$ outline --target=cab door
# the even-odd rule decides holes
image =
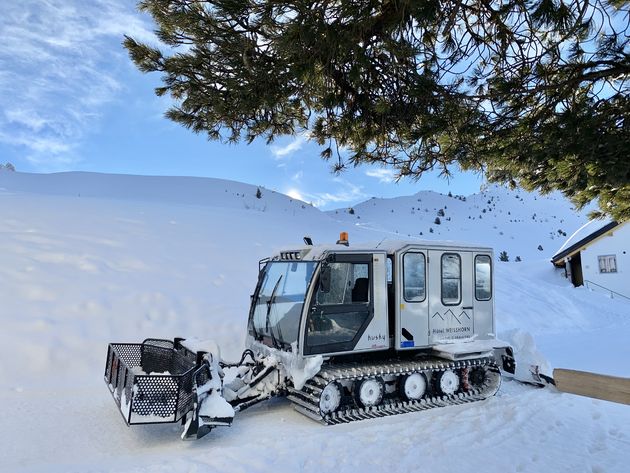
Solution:
[[[427,282],[427,260],[428,254],[427,250],[413,248],[399,254],[397,259],[398,275],[397,287],[401,288],[396,295],[396,305],[398,309],[399,318],[396,326],[395,339],[394,343],[397,350],[410,350],[428,345],[429,302]]]
[[[448,340],[473,337],[475,327],[475,318],[473,302],[472,264],[472,251],[453,251],[431,250],[429,254],[429,343],[434,344]]]
[[[331,255],[321,266],[318,279],[314,288],[303,328],[303,355],[328,354],[337,354],[361,351],[371,351],[387,349],[387,295],[386,290],[385,253],[363,254],[348,254],[339,253]]]

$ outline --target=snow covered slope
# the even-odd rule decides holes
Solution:
[[[256,199],[256,186],[202,178],[155,178],[71,173],[40,176],[0,172],[0,401],[7,411],[0,426],[0,471],[532,471],[625,472],[627,470],[630,412],[627,407],[504,382],[500,395],[477,405],[455,407],[326,428],[293,411],[287,401],[279,398],[239,414],[230,429],[216,430],[197,443],[178,440],[179,425],[126,428],[102,379],[108,341],[139,341],[146,337],[201,336],[215,338],[227,359],[237,358],[243,346],[249,296],[254,288],[259,260],[279,248],[300,242],[305,234],[319,242],[334,241],[351,221],[351,242],[373,240],[397,233],[406,219],[395,220],[384,203],[379,214],[371,200],[356,207],[354,215],[323,213],[308,205],[262,188],[262,198]],[[555,366],[602,370],[629,377],[630,304],[569,286],[545,258],[561,244],[559,239],[538,241],[562,222],[562,231],[570,232],[584,223],[584,216],[570,213],[568,203],[520,194],[528,203],[516,218],[524,220],[529,211],[543,221],[524,222],[520,230],[505,236],[521,200],[498,188],[460,203],[486,202],[487,214],[496,212],[496,229],[462,217],[472,208],[463,207],[456,212],[456,198],[433,195],[429,213],[446,205],[445,216],[453,217],[434,232],[439,238],[470,240],[475,236],[512,256],[521,255],[523,263],[496,263],[496,304],[499,332],[530,349],[530,333],[542,353]],[[490,213],[487,201],[513,199],[515,208],[497,205]],[[524,248],[525,245],[544,244],[545,252]]]
[[[577,213],[570,204],[559,192],[544,196],[519,190],[512,190],[494,185],[472,196],[448,196],[430,191],[421,191],[414,195],[388,199],[374,198],[350,208],[330,211],[331,216],[354,227],[377,229],[399,238],[446,239],[455,239],[493,246],[497,255],[504,250],[512,261],[518,256],[523,260],[550,258],[572,232],[586,222],[587,209]]]

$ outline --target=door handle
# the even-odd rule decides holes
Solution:
[[[467,310],[471,310],[474,308],[471,306],[469,307],[463,307],[461,308],[465,310],[469,309]]]

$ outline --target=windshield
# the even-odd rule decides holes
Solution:
[[[287,348],[298,339],[300,319],[307,289],[312,277],[316,262],[270,262],[265,266],[254,305],[251,327],[254,335],[259,340],[265,337],[269,338],[273,344],[283,348]]]

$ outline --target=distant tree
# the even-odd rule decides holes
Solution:
[[[543,251],[543,249],[542,245],[538,245],[537,249],[540,251]]]
[[[430,227],[429,230],[430,233],[433,233],[434,231],[432,227]]]
[[[139,7],[154,16],[158,38],[167,46],[163,51],[126,36],[124,44],[139,70],[160,73],[163,84],[155,89],[158,95],[170,95],[174,102],[166,117],[213,139],[252,142],[257,136],[269,140],[307,130],[312,140],[322,147],[323,159],[335,158],[334,170],[363,163],[383,164],[396,170],[398,176],[417,178],[436,167],[448,176],[454,166],[485,172],[489,180],[543,191],[560,190],[580,207],[597,198],[602,212],[621,220],[630,218],[630,162],[628,158],[630,98],[630,75],[628,0],[563,0],[411,1],[213,0],[142,0]]]
[[[355,211],[351,206],[348,211],[349,214],[354,215],[355,213]]]
[[[449,190],[448,197],[453,197],[451,190],[450,192]]]
[[[501,251],[500,255],[499,256],[499,260],[503,262],[508,262],[509,260],[509,259],[508,255],[506,251]]]
[[[256,194],[256,198],[261,199],[263,194],[262,193],[260,188],[257,188]]]
[[[440,225],[441,223],[441,221],[439,217],[436,217],[434,221],[434,222],[436,225]]]
[[[520,262],[522,261],[520,257],[521,256],[516,256],[515,261],[516,262]]]
[[[438,210],[437,215],[441,217],[443,217],[445,215],[444,208],[443,210],[442,208]]]

